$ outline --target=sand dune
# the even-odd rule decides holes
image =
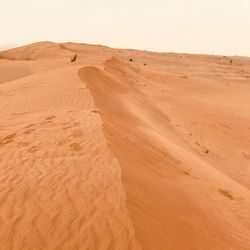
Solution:
[[[24,66],[17,63],[17,65],[11,63],[10,65],[7,60],[5,63],[1,65],[0,70],[0,84],[5,82],[10,81],[21,78],[22,77],[28,76],[31,72],[30,72],[29,68],[23,67]]]
[[[250,59],[235,57],[231,66],[227,57],[147,52],[131,50],[117,50],[105,47],[71,43],[59,44],[44,42],[0,52],[0,105],[1,109],[0,128],[0,249],[100,249],[215,250],[250,250],[250,117],[249,113],[250,99]],[[70,63],[71,58],[77,53],[77,62]]]

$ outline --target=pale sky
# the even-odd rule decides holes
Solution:
[[[250,56],[250,0],[122,0],[6,0],[0,0],[0,49],[17,46],[39,41],[45,41],[64,42],[69,41],[105,45],[118,48],[131,48],[156,51],[198,53],[228,55],[243,55]]]

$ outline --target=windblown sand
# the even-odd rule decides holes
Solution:
[[[113,49],[101,46],[68,43],[62,44],[43,42],[0,53],[0,250],[126,250],[130,249],[161,250],[250,250],[250,58],[160,53]],[[70,63],[76,53],[77,61]]]

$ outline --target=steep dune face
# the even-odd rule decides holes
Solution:
[[[229,65],[229,58],[212,56],[156,53],[130,50],[117,50],[105,47],[71,43],[59,44],[43,42],[0,53],[0,240],[0,249],[92,249],[119,249],[223,250],[250,250],[250,195],[249,186],[250,140],[249,117],[250,95],[250,60],[246,58],[233,58],[233,65]],[[74,64],[69,62],[76,53],[78,58]]]
[[[113,152],[122,167],[123,181],[127,189],[128,207],[134,223],[137,237],[142,245],[143,249],[166,249],[166,245],[171,249],[249,249],[249,233],[250,225],[247,219],[250,215],[248,210],[250,197],[248,191],[226,176],[219,172],[210,165],[203,162],[197,154],[181,141],[171,127],[167,116],[153,106],[148,99],[129,82],[135,71],[130,72],[131,68],[113,58],[105,63],[106,73],[94,67],[83,68],[79,73],[82,80],[87,84],[94,96],[97,106],[100,110],[104,123],[105,132]],[[123,75],[123,81],[117,79]],[[118,78],[113,77],[118,71]],[[231,195],[231,191],[236,195]]]

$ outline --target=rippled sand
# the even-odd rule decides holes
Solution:
[[[234,57],[232,66],[228,57],[146,52],[131,50],[121,50],[104,47],[70,43],[60,44],[42,42],[0,53],[0,250],[18,249],[113,250],[139,249],[154,250],[250,250],[250,60],[242,57]],[[77,54],[77,60],[71,64],[71,59]]]

